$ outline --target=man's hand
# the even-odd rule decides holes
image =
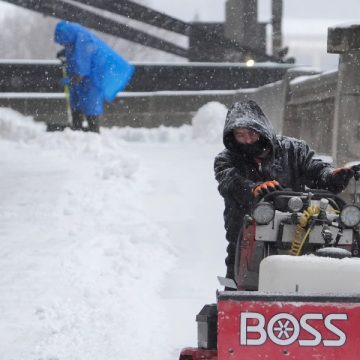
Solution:
[[[72,76],[70,81],[71,85],[75,85],[81,83],[83,79],[84,78],[78,75],[73,75],[75,76]]]
[[[71,82],[69,78],[67,77],[63,78],[59,81],[59,83],[62,87],[63,86],[69,86]]]
[[[345,189],[348,185],[351,178],[354,176],[355,172],[353,168],[354,167],[341,167],[343,168],[338,168],[334,170],[331,174],[330,180],[332,185],[342,187]]]
[[[71,78],[67,77],[63,78],[59,81],[59,84],[63,86],[72,86],[81,83],[83,79],[83,77],[77,76],[72,76]]]
[[[358,164],[351,166],[351,167],[354,172],[354,177],[355,181],[356,181],[360,180],[360,164]]]
[[[259,196],[263,196],[271,192],[283,189],[281,185],[275,180],[271,180],[273,181],[267,181],[257,186],[253,189],[253,195],[255,198]]]
[[[62,50],[61,48],[61,50],[57,52],[56,56],[60,61],[64,62],[66,60],[65,49],[64,47]]]

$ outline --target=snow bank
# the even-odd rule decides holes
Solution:
[[[333,69],[328,71],[320,73],[321,74],[305,75],[297,76],[297,77],[290,81],[290,85],[297,85],[301,84],[310,80],[317,80],[321,81],[326,76],[333,76],[337,74],[338,70],[339,69]]]
[[[193,131],[193,138],[208,143],[221,143],[224,125],[227,112],[226,106],[218,102],[209,102],[200,108],[194,117],[192,121]]]
[[[108,129],[102,129],[102,132],[108,134],[110,133],[118,138],[128,142],[159,143],[179,143],[195,141],[202,143],[222,143],[222,136],[225,119],[227,112],[226,106],[218,102],[209,102],[201,107],[196,113],[192,120],[192,126],[188,125],[184,125],[180,127],[173,127],[161,126],[157,128],[137,128],[127,127],[119,128],[115,127],[110,130]]]
[[[160,143],[169,143],[167,142],[176,143],[187,142],[191,140],[192,128],[188,125],[184,125],[178,128],[172,127],[161,126],[157,128],[135,128],[129,127],[117,128],[115,127],[110,130],[104,129],[101,131],[106,132],[111,131],[112,134],[124,140],[129,142]]]
[[[31,117],[26,117],[15,111],[11,109],[7,108],[0,108],[0,139],[4,139],[16,141],[26,141],[34,139],[44,134],[45,128],[45,124],[41,123],[35,123]]]
[[[151,189],[140,159],[133,155],[116,132],[104,131],[102,135],[69,131],[46,134],[44,126],[9,109],[0,109],[0,142],[2,177],[0,187],[1,221],[0,280],[1,299],[0,346],[3,359],[42,359],[133,360],[143,356],[160,359],[167,346],[166,337],[170,329],[158,296],[165,276],[174,264],[176,257],[164,228],[150,221],[142,199]]]

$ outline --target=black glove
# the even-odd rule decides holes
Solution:
[[[59,50],[56,55],[56,56],[59,60],[64,61],[66,57],[65,52],[65,48],[64,48],[60,50]]]
[[[360,180],[360,164],[355,165],[351,166],[351,168],[354,172],[354,177],[355,181],[356,181]]]
[[[345,189],[348,185],[350,180],[354,175],[355,173],[353,169],[353,167],[341,167],[343,168],[338,168],[334,170],[333,171],[330,175],[330,181],[331,185]]]
[[[275,180],[271,180],[273,181],[267,181],[257,186],[253,189],[253,196],[255,197],[259,196],[263,196],[271,192],[279,190],[281,190],[284,188]]]

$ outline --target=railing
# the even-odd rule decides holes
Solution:
[[[131,92],[209,90],[232,90],[244,88],[252,88],[276,81],[282,78],[291,65],[285,64],[258,64],[252,67],[237,63],[134,63],[136,70],[132,80],[124,91]],[[60,62],[56,60],[42,61],[31,60],[27,61],[19,60],[0,60],[0,92],[38,92],[43,93],[62,92],[64,88],[59,84],[62,74]]]

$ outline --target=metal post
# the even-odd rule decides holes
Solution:
[[[227,0],[226,7],[225,35],[227,38],[235,41],[241,45],[257,48],[258,42],[257,4],[257,0]]]
[[[282,23],[283,5],[283,1],[281,0],[272,0],[272,54],[277,57],[279,53],[282,49]]]

